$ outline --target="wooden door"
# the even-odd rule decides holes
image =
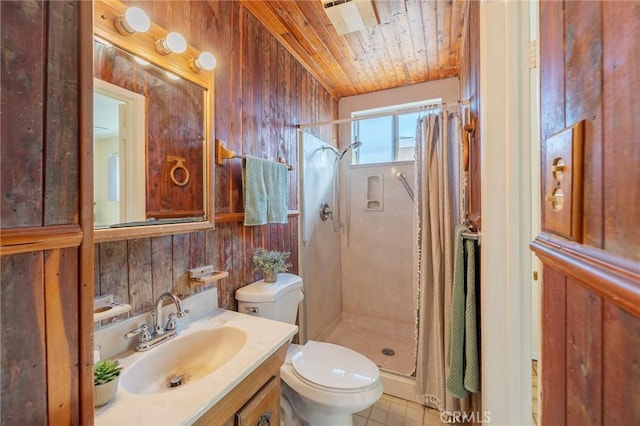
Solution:
[[[552,136],[584,119],[583,190],[581,203],[582,215],[579,235],[559,234],[550,220],[548,210],[542,221],[542,232],[531,245],[544,264],[542,289],[541,420],[542,425],[597,425],[640,424],[640,167],[640,128],[638,96],[640,90],[640,4],[635,2],[560,1],[540,3],[541,131],[543,155]],[[542,202],[547,204],[550,187],[542,195]]]

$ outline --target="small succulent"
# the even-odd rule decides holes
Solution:
[[[94,372],[94,385],[98,385],[107,383],[112,381],[116,379],[119,375],[122,369],[123,368],[119,365],[119,361],[107,359],[99,361],[95,364],[93,368]]]
[[[290,252],[283,252],[275,250],[267,250],[260,247],[254,251],[252,258],[255,269],[265,272],[279,273],[287,271],[292,265],[286,261],[290,257]]]

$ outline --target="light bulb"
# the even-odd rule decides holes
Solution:
[[[165,71],[166,74],[169,79],[174,80],[180,80],[180,77],[168,71]]]
[[[174,53],[183,53],[187,47],[187,43],[184,37],[180,34],[176,32],[172,32],[167,35],[166,40],[167,47]]]
[[[194,70],[198,72],[204,70],[211,70],[215,68],[217,62],[215,57],[212,53],[204,51],[200,55],[192,60],[192,66]]]
[[[116,27],[122,34],[129,35],[139,32],[145,32],[150,29],[151,21],[145,12],[141,9],[137,7],[129,7],[126,11],[124,16],[120,17],[115,21]]]
[[[180,34],[176,32],[171,32],[163,39],[157,40],[156,45],[158,52],[164,55],[167,55],[171,53],[176,53],[180,54],[187,50],[187,43],[184,37]]]

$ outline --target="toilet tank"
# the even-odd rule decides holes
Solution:
[[[296,324],[295,323],[299,302],[303,300],[302,286],[303,284],[302,279],[297,275],[286,273],[280,273],[275,283],[267,283],[262,280],[240,288],[236,292],[235,296],[238,303],[238,310],[239,312],[292,324]]]

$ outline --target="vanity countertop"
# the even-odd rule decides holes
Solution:
[[[297,331],[297,326],[224,310],[216,310],[211,316],[195,321],[183,329],[177,339],[198,331],[225,326],[235,327],[244,330],[247,335],[246,343],[236,355],[219,368],[201,379],[169,391],[155,394],[132,394],[123,389],[121,380],[116,398],[105,406],[95,409],[95,425],[168,425],[191,424],[213,406],[280,347],[288,343]],[[129,352],[118,358],[124,371],[138,360],[154,351],[163,350],[163,344],[146,352]]]

